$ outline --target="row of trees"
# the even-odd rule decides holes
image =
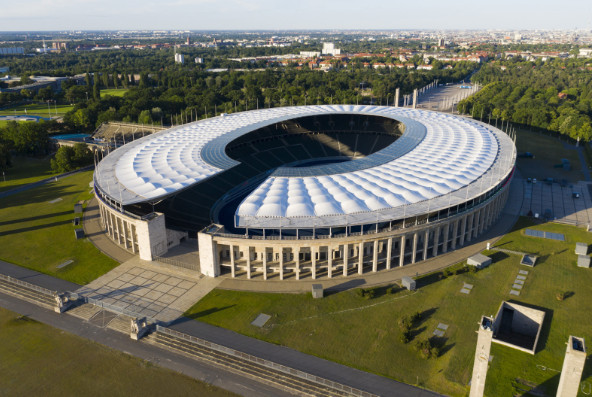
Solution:
[[[592,137],[592,76],[585,60],[558,60],[546,62],[530,62],[517,59],[510,61],[491,63],[484,66],[474,75],[473,79],[487,85],[477,94],[460,102],[458,106],[460,111],[485,120],[498,119],[558,132],[574,139],[589,141]]]

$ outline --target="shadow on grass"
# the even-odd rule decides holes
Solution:
[[[235,304],[231,304],[233,305],[229,305],[222,307],[216,307],[200,311],[200,312],[190,314],[185,316],[186,317],[193,320],[218,312],[231,308],[235,306]]]
[[[514,393],[514,395],[521,395],[544,396],[554,395],[558,387],[560,376],[560,374],[556,374],[539,384],[535,384],[520,378],[516,378],[512,381],[512,385]]]
[[[24,191],[2,198],[1,204],[2,208],[5,208],[49,201],[59,198],[65,195],[70,195],[74,192],[67,190],[73,187],[73,185],[63,185],[57,186],[50,183],[49,184],[30,189],[31,190]]]
[[[365,284],[365,280],[363,279],[353,279],[337,285],[335,285],[324,290],[324,295],[327,296],[343,291],[359,287],[364,284]]]
[[[446,344],[449,338],[445,337],[441,337],[433,336],[430,339],[433,345],[437,347],[439,350],[438,358],[442,356],[452,349],[455,345],[455,343]]]
[[[549,335],[554,311],[550,309],[543,307],[514,300],[511,299],[507,302],[512,303],[524,306],[530,308],[542,311],[546,314],[542,325],[540,333],[535,352],[536,353],[545,349],[546,345]],[[555,299],[555,296],[550,296],[550,299]]]
[[[495,263],[503,260],[509,257],[509,254],[508,254],[504,252],[498,251],[488,256],[492,259],[492,263]]]
[[[73,211],[61,211],[63,212],[58,212],[54,213],[35,216],[32,217],[15,219],[10,221],[6,221],[0,222],[0,226],[8,225],[18,223],[33,221],[48,218],[60,216],[69,214],[73,214]]]
[[[63,220],[65,221],[54,222],[46,224],[34,226],[27,227],[0,232],[0,237],[15,234],[33,231],[52,227],[59,226],[66,224],[71,224],[73,220]]]
[[[423,326],[425,327],[415,327],[410,330],[410,340],[414,341],[413,340],[427,329],[427,327]]]
[[[419,319],[415,322],[414,327],[418,327],[425,323],[437,310],[438,309],[434,307],[420,312],[420,316]]]

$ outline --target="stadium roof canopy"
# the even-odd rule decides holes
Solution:
[[[236,138],[268,125],[299,117],[335,114],[357,114],[386,117],[400,121],[406,126],[403,136],[385,148],[363,158],[342,163],[293,168],[279,167],[238,206],[234,221],[238,227],[304,227],[314,222],[317,227],[360,223],[390,219],[403,214],[407,216],[452,205],[479,195],[494,186],[510,172],[515,160],[515,148],[510,138],[495,128],[466,118],[436,112],[390,107],[343,105],[324,105],[319,106],[285,107],[250,111],[217,117],[172,128],[134,141],[113,152],[99,163],[95,173],[95,183],[102,192],[123,205],[147,201],[156,202],[239,163],[225,154],[225,146]]]

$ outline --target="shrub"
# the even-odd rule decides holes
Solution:
[[[415,344],[415,348],[422,358],[426,359],[435,358],[439,357],[440,351],[440,347],[435,345],[432,339],[431,338],[427,339],[418,340]]]
[[[374,298],[375,294],[375,290],[373,289],[368,289],[366,290],[365,291],[364,298],[366,299],[370,299]]]
[[[406,344],[407,343],[411,340],[411,333],[409,330],[405,330],[401,332],[400,339],[401,342]]]
[[[404,316],[399,319],[399,325],[402,331],[409,330],[411,327],[413,322],[410,316]]]
[[[356,294],[360,297],[364,297],[365,295],[365,290],[362,288],[358,288],[360,289],[356,289]]]

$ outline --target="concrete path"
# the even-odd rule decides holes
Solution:
[[[66,291],[74,291],[82,286],[81,285],[53,277],[42,273],[0,260],[0,274],[12,277],[53,291],[57,291],[61,292]]]
[[[218,285],[222,281],[216,278],[210,278],[172,266],[153,262],[144,261],[134,256],[133,258],[79,289],[76,292],[85,297],[100,301],[105,307],[134,316],[151,318],[166,323],[175,320]]]
[[[83,221],[83,228],[86,236],[99,250],[119,263],[125,262],[135,257],[135,254],[130,253],[113,242],[106,234],[100,222],[100,215],[97,197],[93,197],[88,204],[84,212]]]

